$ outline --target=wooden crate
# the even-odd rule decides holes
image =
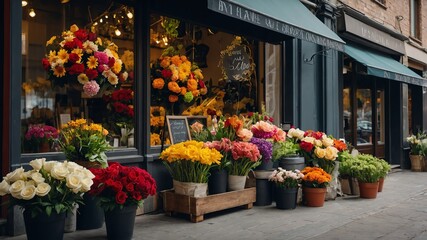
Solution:
[[[209,195],[205,197],[198,198],[177,194],[172,190],[163,191],[164,205],[164,210],[167,215],[171,216],[175,213],[182,213],[189,214],[191,222],[200,222],[204,220],[204,214],[241,206],[246,209],[252,208],[253,204],[256,200],[256,187],[248,188],[241,190],[228,192],[219,194]]]

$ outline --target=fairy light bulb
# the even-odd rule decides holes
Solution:
[[[102,17],[99,21],[100,21],[101,24],[103,21]]]
[[[118,36],[122,35],[121,34],[121,31],[118,29],[115,30],[115,35]]]
[[[133,17],[133,13],[129,11],[128,10],[127,17],[130,19],[134,18]]]
[[[24,0],[22,2],[22,7],[24,7],[28,5],[28,2]]]
[[[36,15],[35,11],[33,10],[35,9],[30,9],[29,16],[31,17],[35,17]]]

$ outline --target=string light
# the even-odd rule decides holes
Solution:
[[[121,34],[121,31],[118,29],[115,30],[115,35],[118,36],[122,35]]]
[[[127,17],[130,19],[134,18],[133,17],[133,13],[129,11],[127,13]]]
[[[30,17],[35,17],[36,15],[35,11],[33,10],[35,9],[30,9],[29,14]]]
[[[28,5],[28,2],[24,0],[22,2],[22,7],[24,7]]]

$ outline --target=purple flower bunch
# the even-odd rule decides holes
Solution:
[[[250,141],[250,143],[252,143],[256,145],[262,156],[262,160],[266,162],[270,161],[272,157],[273,148],[273,144],[265,139],[253,137]]]

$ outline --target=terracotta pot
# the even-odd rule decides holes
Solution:
[[[378,192],[382,192],[384,183],[384,178],[380,178],[379,181]]]
[[[360,197],[362,198],[373,199],[377,197],[378,189],[379,182],[372,183],[360,182],[359,180],[359,185]]]
[[[303,187],[303,201],[306,206],[313,207],[322,207],[324,204],[326,192],[326,188],[315,188]]]

